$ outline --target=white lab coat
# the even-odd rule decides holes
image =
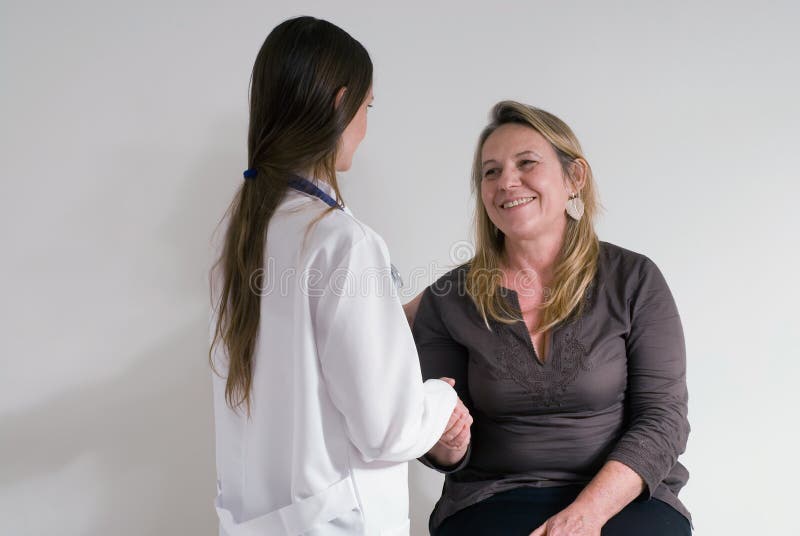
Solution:
[[[407,463],[430,450],[442,433],[456,402],[455,390],[441,380],[422,381],[415,346],[391,278],[388,252],[382,238],[347,211],[335,209],[316,223],[306,237],[308,226],[328,208],[321,200],[291,189],[269,223],[265,259],[266,276],[261,280],[261,316],[255,349],[250,418],[227,407],[224,396],[227,359],[220,344],[213,357],[221,376],[213,376],[216,433],[218,494],[215,504],[220,518],[220,536],[312,535],[323,536],[363,534],[381,536],[409,535]],[[332,189],[321,183],[320,187],[333,196]]]

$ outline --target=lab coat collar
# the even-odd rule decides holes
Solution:
[[[311,177],[310,176],[308,180],[335,200],[338,201],[338,198],[332,186],[326,181],[318,179]],[[344,212],[352,216],[352,211],[346,206],[343,207]]]

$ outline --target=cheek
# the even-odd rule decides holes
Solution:
[[[342,147],[349,151],[354,151],[366,135],[367,126],[366,113],[360,110],[353,118],[346,128],[342,136]]]
[[[494,207],[493,201],[494,195],[494,190],[487,182],[483,181],[481,184],[481,188],[480,192],[482,201],[486,210],[491,211]]]
[[[359,117],[357,117],[357,131],[358,141],[361,141],[365,137],[367,129],[367,115],[366,108],[359,113]]]
[[[550,193],[547,199],[548,204],[556,208],[564,206],[569,197],[565,190],[559,190],[558,188],[554,188]]]
[[[359,133],[359,141],[361,141],[365,138],[367,130],[367,121],[366,116],[360,126]]]

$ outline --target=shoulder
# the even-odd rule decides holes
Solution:
[[[639,280],[644,277],[649,273],[658,271],[658,267],[648,256],[619,246],[608,242],[601,241],[599,250],[598,261],[598,275],[605,278],[614,277],[629,280],[627,279]]]
[[[379,266],[388,265],[389,259],[388,249],[382,237],[370,227],[356,218],[352,214],[338,209],[333,210],[317,209],[309,221],[305,238],[306,249],[313,257],[312,264],[321,263],[328,266],[335,266],[341,264]]]
[[[468,314],[472,307],[470,298],[466,290],[466,277],[470,266],[468,262],[447,272],[438,278],[429,286],[425,290],[419,307],[418,314],[423,316],[432,314],[443,319],[444,317],[461,318],[464,314]]]
[[[350,247],[363,242],[369,243],[379,247],[385,247],[385,243],[378,233],[350,213],[343,210],[330,208],[314,200],[310,200],[302,207],[309,230],[307,238],[309,243],[333,245],[338,249]]]
[[[428,287],[428,293],[438,299],[451,298],[457,295],[464,294],[466,287],[466,277],[470,267],[470,263],[465,263],[449,271],[440,277]]]
[[[668,283],[656,263],[647,256],[606,242],[601,242],[597,278],[601,288],[604,288],[606,293],[633,304],[660,296],[664,296],[666,301],[672,300]]]
[[[450,337],[449,333],[453,323],[452,319],[463,319],[466,309],[462,301],[466,296],[466,275],[469,269],[469,264],[464,264],[449,271],[439,277],[430,285],[424,291],[417,311],[415,320],[412,327],[412,331],[418,344],[423,344],[431,338]],[[455,325],[462,325],[463,321],[456,320]]]

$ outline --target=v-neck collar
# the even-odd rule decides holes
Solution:
[[[544,334],[545,339],[544,343],[545,355],[544,361],[539,356],[524,319],[519,301],[517,292],[504,286],[500,286],[501,295],[505,298],[510,298],[520,315],[521,319],[508,326],[512,329],[521,329],[524,335],[524,339],[527,343],[529,349],[532,353],[535,361],[538,365],[544,367],[552,361],[553,341],[553,336],[557,326],[552,328]]]

